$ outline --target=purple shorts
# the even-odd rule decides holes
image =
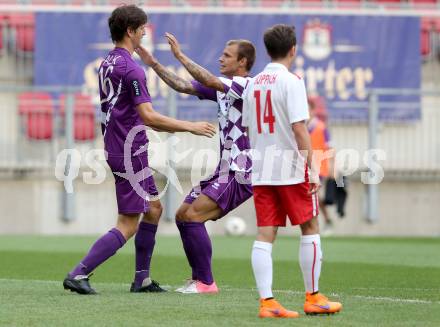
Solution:
[[[236,174],[234,171],[229,171],[222,177],[217,169],[214,174],[206,179],[200,182],[200,184],[194,187],[186,197],[184,202],[190,204],[201,194],[204,194],[214,201],[221,208],[223,212],[220,218],[224,216],[229,212],[236,208],[247,200],[252,196],[252,188],[250,183],[239,183],[240,178],[235,178]],[[249,180],[248,177],[245,178]]]
[[[139,181],[135,181],[134,175],[132,173],[132,183],[130,183],[129,176],[122,177],[115,173],[126,173],[124,157],[120,156],[115,156],[108,154],[107,162],[110,167],[115,178],[116,195],[119,214],[137,214],[144,213],[149,211],[149,201],[153,201],[157,199],[158,193],[151,171],[148,167],[148,157],[145,155],[131,157],[131,162],[134,174],[143,171],[139,176]]]

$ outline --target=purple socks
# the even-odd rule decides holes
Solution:
[[[209,285],[213,283],[213,279],[211,267],[212,247],[211,242],[204,223],[192,222],[182,222],[176,221],[176,224],[180,232],[184,250],[188,259],[188,261],[192,269],[192,279],[197,280]]]
[[[135,274],[134,281],[136,287],[140,287],[144,279],[149,277],[151,259],[155,244],[155,236],[157,229],[157,225],[152,224],[144,222],[140,222],[137,233],[135,237],[136,261],[136,270]]]
[[[69,274],[72,278],[78,275],[89,275],[94,269],[116,253],[125,243],[126,241],[124,237],[120,231],[114,228],[97,240],[93,245],[86,256]]]
[[[194,280],[197,280],[197,275],[196,273],[194,261],[190,251],[189,243],[187,239],[188,233],[185,232],[185,223],[180,221],[176,220],[176,224],[179,230],[184,250],[189,264],[192,270],[192,277],[190,277]]]

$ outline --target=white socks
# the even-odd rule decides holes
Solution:
[[[305,235],[301,236],[299,254],[299,260],[304,280],[306,292],[311,293],[319,291],[319,279],[321,270],[322,258],[322,254],[319,234],[313,235]],[[260,298],[266,298],[273,297],[272,290],[273,268],[271,252],[272,254],[272,244],[267,242],[255,241],[252,250],[252,266]]]
[[[267,242],[255,241],[253,246],[252,253],[252,258],[251,256],[253,270],[259,294],[261,299],[273,297],[272,290],[272,279],[273,277],[272,260],[271,254],[272,250],[272,244]]]
[[[321,270],[322,258],[322,254],[319,234],[315,234],[313,235],[305,235],[301,236],[300,244],[299,257],[300,266],[302,271],[306,291],[311,293],[319,291],[319,279]]]

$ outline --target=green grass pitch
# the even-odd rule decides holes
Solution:
[[[261,320],[257,318],[257,303],[258,298],[250,265],[250,255],[253,239],[249,237],[239,238],[213,237],[214,256],[213,267],[216,281],[221,290],[218,295],[184,295],[173,292],[162,294],[132,294],[128,292],[134,268],[133,241],[129,243],[103,266],[98,268],[91,280],[92,285],[100,294],[96,296],[82,296],[62,290],[62,278],[82,257],[94,241],[94,237],[52,237],[0,236],[0,326],[225,326],[285,325],[314,326],[440,326],[440,239],[388,238],[323,238],[324,261],[320,284],[322,292],[343,303],[343,312],[333,316],[310,317],[303,315],[297,320]],[[273,250],[274,266],[274,295],[287,307],[301,312],[303,301],[303,283],[298,263],[298,238],[280,237]],[[178,237],[158,237],[152,263],[152,277],[172,289],[181,285],[190,274]]]

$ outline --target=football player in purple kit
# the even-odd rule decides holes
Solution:
[[[130,292],[164,292],[158,283],[150,279],[150,263],[155,243],[155,235],[162,210],[154,180],[148,167],[148,156],[146,151],[148,143],[145,125],[160,131],[175,132],[186,132],[209,137],[215,135],[215,127],[207,122],[192,122],[176,120],[162,115],[154,111],[146,84],[145,70],[133,60],[132,55],[135,49],[140,46],[141,40],[145,33],[147,14],[135,5],[123,5],[114,10],[108,20],[111,37],[115,47],[102,62],[99,71],[99,82],[102,116],[102,126],[107,162],[115,176],[116,195],[119,213],[116,226],[96,241],[88,253],[74,269],[68,274],[63,283],[64,288],[80,294],[96,294],[95,290],[89,285],[89,276],[93,270],[112,256],[135,234],[136,270]]]
[[[251,162],[248,151],[250,147],[248,138],[241,123],[242,102],[241,95],[250,78],[249,73],[255,60],[255,46],[247,40],[232,40],[228,41],[219,60],[220,64],[220,72],[227,78],[217,77],[191,60],[180,50],[180,46],[176,38],[167,32],[166,36],[174,55],[195,79],[191,82],[181,78],[163,66],[145,48],[140,47],[136,50],[145,64],[151,66],[161,79],[176,91],[197,96],[202,100],[210,100],[218,103],[218,108],[220,143],[220,161],[212,176],[200,182],[200,184],[193,188],[176,213],[176,223],[180,233],[185,252],[192,270],[192,276],[184,286],[180,287],[176,291],[187,294],[196,293],[215,293],[219,290],[213,278],[211,266],[212,248],[210,239],[204,224],[207,220],[216,220],[224,216],[244,202],[252,196],[250,181]]]

